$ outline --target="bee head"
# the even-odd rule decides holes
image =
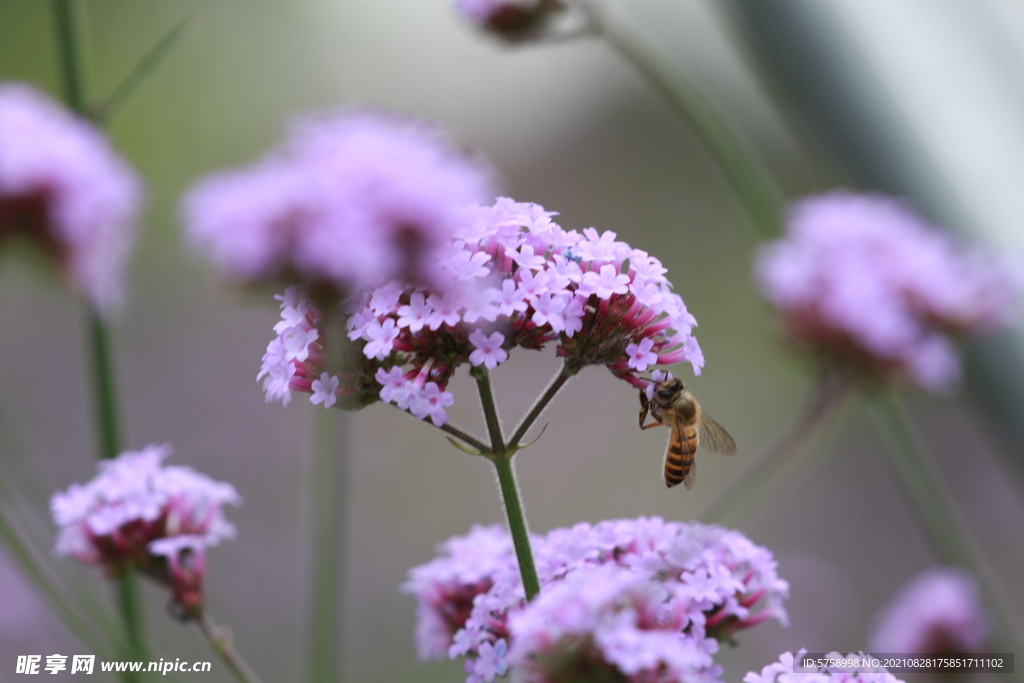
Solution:
[[[658,398],[666,402],[670,401],[672,398],[685,389],[684,383],[678,379],[673,379],[658,387],[655,393]]]

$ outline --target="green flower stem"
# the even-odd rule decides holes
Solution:
[[[92,117],[98,122],[108,122],[122,107],[193,29],[196,23],[190,18],[186,18],[173,27],[137,64],[132,70],[114,89],[104,100],[93,108]]]
[[[79,53],[76,4],[74,0],[52,0],[52,4],[58,57],[65,102],[72,110],[81,115],[87,115],[87,109]]]
[[[121,622],[93,600],[92,593],[69,586],[55,570],[50,561],[50,553],[42,549],[43,545],[49,545],[52,539],[48,538],[42,543],[28,531],[32,525],[20,503],[20,497],[13,492],[10,485],[19,472],[10,472],[22,449],[13,443],[5,420],[0,414],[0,452],[4,455],[3,470],[0,474],[0,546],[5,546],[26,577],[37,587],[41,595],[74,635],[100,655],[123,651]]]
[[[131,656],[139,660],[148,659],[148,652],[143,634],[143,626],[142,605],[140,599],[140,587],[138,579],[135,575],[129,574],[116,579],[116,591],[119,609],[124,623],[126,643]]]
[[[566,361],[560,370],[517,427],[508,443],[507,448],[512,451],[518,448],[521,441],[525,436],[527,432],[549,403],[570,378],[579,372],[580,367]]]
[[[344,493],[346,487],[342,483],[348,452],[339,453],[337,434],[338,421],[347,419],[341,411],[321,409],[317,411],[316,451],[313,478],[313,568],[312,591],[309,596],[310,604],[309,640],[310,644],[309,680],[313,683],[333,683],[339,680],[340,604],[344,583],[341,557],[344,547],[344,513],[342,504],[347,498]]]
[[[529,533],[521,500],[518,491],[511,454],[503,456],[493,457],[510,531],[516,553],[527,600],[531,600],[541,591],[529,539]]]
[[[784,203],[783,195],[766,166],[718,107],[694,85],[683,78],[678,69],[670,60],[651,46],[650,42],[620,18],[614,18],[594,2],[581,2],[594,28],[651,86],[695,132],[718,166],[763,239],[779,235]]]
[[[510,447],[504,444],[501,428],[494,401],[487,369],[481,366],[473,370],[473,374],[476,379],[486,422],[492,445],[489,455],[495,466],[510,532],[516,554],[527,600],[530,600],[539,593],[540,587],[529,539],[529,532],[522,503],[518,490],[512,459],[516,451],[515,447]]]
[[[895,393],[887,392],[872,407],[871,416],[887,448],[890,458],[914,504],[920,519],[937,552],[944,562],[961,566],[975,576],[998,620],[998,652],[1024,651],[1024,639],[1015,615],[1010,612],[1010,603],[996,574],[969,529],[942,480],[937,468],[911,424],[899,397]]]
[[[86,617],[81,616],[57,587],[57,583],[47,572],[17,532],[8,522],[4,514],[0,514],[0,538],[13,559],[49,603],[52,609],[75,636],[96,653],[110,652],[109,646],[96,636],[101,630],[97,624],[89,623]]]
[[[98,459],[115,458],[120,451],[120,443],[114,380],[111,359],[108,329],[106,323],[99,313],[93,309],[88,310],[89,344],[92,368],[93,397],[98,444]]]
[[[781,481],[790,481],[783,474],[806,468],[811,458],[822,453],[823,448],[816,448],[830,427],[837,427],[842,421],[843,408],[847,403],[851,387],[845,377],[823,370],[815,382],[801,411],[786,429],[779,434],[771,443],[747,462],[743,469],[699,507],[694,518],[721,523],[732,522],[747,518],[752,510],[760,509],[778,489]]]
[[[480,399],[491,444],[490,452],[495,457],[501,457],[514,454],[514,448],[507,448],[504,442],[500,423],[490,383],[488,370],[483,365],[474,368],[472,373],[477,382]]]
[[[96,412],[95,416],[100,459],[116,457],[119,450],[117,412],[112,366],[110,359],[108,330],[105,322],[97,310],[89,309],[88,314],[88,345],[92,368],[93,398]],[[52,0],[58,58],[66,105],[81,116],[88,115],[78,39],[77,16],[74,0]],[[117,595],[129,651],[125,656],[141,661],[146,658],[137,581],[134,576],[124,576],[117,581]],[[137,680],[136,676],[131,674],[124,676],[128,680]]]
[[[210,646],[222,660],[238,683],[260,683],[260,680],[247,664],[234,647],[233,637],[229,629],[215,624],[207,615],[203,614],[196,621],[197,626]]]

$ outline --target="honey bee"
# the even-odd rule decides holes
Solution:
[[[680,379],[668,379],[655,384],[652,398],[648,399],[644,391],[640,392],[639,426],[642,430],[666,424],[672,429],[664,460],[664,480],[669,489],[683,482],[687,489],[691,489],[695,480],[695,453],[700,443],[705,449],[730,456],[736,452],[735,440],[720,425],[704,413],[695,397],[686,388]],[[649,413],[656,422],[644,425]]]

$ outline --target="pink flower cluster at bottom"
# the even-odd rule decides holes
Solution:
[[[655,517],[577,525],[530,539],[542,592],[527,605],[511,538],[502,527],[476,527],[466,536],[452,538],[441,546],[439,558],[411,570],[403,589],[417,596],[417,641],[421,658],[466,657],[467,683],[490,682],[513,666],[522,680],[542,683],[586,677],[637,682],[718,681],[722,670],[712,661],[721,640],[772,617],[786,622],[782,601],[788,596],[788,584],[778,577],[771,553],[735,531],[696,523],[666,522]]]

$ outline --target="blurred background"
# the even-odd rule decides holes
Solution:
[[[166,0],[160,3],[94,0],[84,3],[89,93],[106,94],[173,25],[191,15],[197,27],[111,123],[111,136],[148,182],[149,204],[132,271],[130,302],[115,328],[116,369],[129,448],[170,441],[172,460],[234,484],[246,503],[230,513],[240,536],[209,553],[208,598],[213,617],[234,629],[239,647],[265,681],[295,681],[304,670],[314,406],[266,404],[255,376],[278,314],[274,301],[227,288],[201,257],[183,246],[176,210],[181,193],[202,173],[252,161],[280,140],[283,123],[294,113],[360,103],[438,121],[459,144],[479,150],[498,168],[506,195],[557,211],[566,230],[594,226],[658,257],[695,317],[708,364],[699,380],[679,370],[710,414],[734,435],[741,451],[732,460],[700,453],[700,479],[692,491],[665,489],[659,470],[668,432],[636,430],[637,392],[601,368],[589,368],[569,384],[545,415],[545,437],[516,458],[530,525],[538,532],[579,522],[648,515],[686,521],[791,420],[812,380],[811,368],[785,350],[771,312],[757,295],[750,272],[757,234],[699,143],[667,106],[609,47],[594,39],[508,49],[465,26],[445,0]],[[932,219],[1020,254],[1024,169],[1024,7],[1009,0],[899,0],[888,2],[637,0],[616,7],[718,101],[765,159],[790,198],[842,185],[910,195]],[[736,526],[775,554],[792,590],[789,629],[772,622],[744,632],[719,656],[730,682],[777,659],[782,650],[860,650],[874,614],[908,578],[938,562],[870,425],[856,407],[821,446],[822,455],[770,500],[744,513]],[[452,449],[439,432],[389,407],[376,405],[341,420],[338,449],[348,462],[337,488],[345,509],[343,680],[369,682],[463,680],[459,663],[417,664],[413,640],[414,599],[398,591],[408,569],[433,558],[435,545],[475,524],[504,521],[491,466]],[[83,314],[57,282],[9,254],[0,261],[0,471],[39,546],[53,543],[47,507],[51,492],[92,476],[93,444],[80,338]],[[1024,509],[1021,480],[1019,334],[1014,331],[969,349],[969,391],[947,399],[911,396],[912,412],[980,542],[1024,614]],[[0,551],[0,681],[8,679],[17,654],[87,653],[46,609]],[[58,93],[49,3],[5,0],[0,3],[0,80],[26,80]],[[500,412],[514,423],[558,368],[553,353],[519,352],[492,374]],[[150,637],[164,659],[214,660],[196,634],[166,616],[163,594],[146,586]],[[454,422],[481,433],[474,389],[464,374],[452,383]],[[100,596],[108,590],[95,570],[57,560],[65,577]],[[229,680],[219,662],[203,680]]]

